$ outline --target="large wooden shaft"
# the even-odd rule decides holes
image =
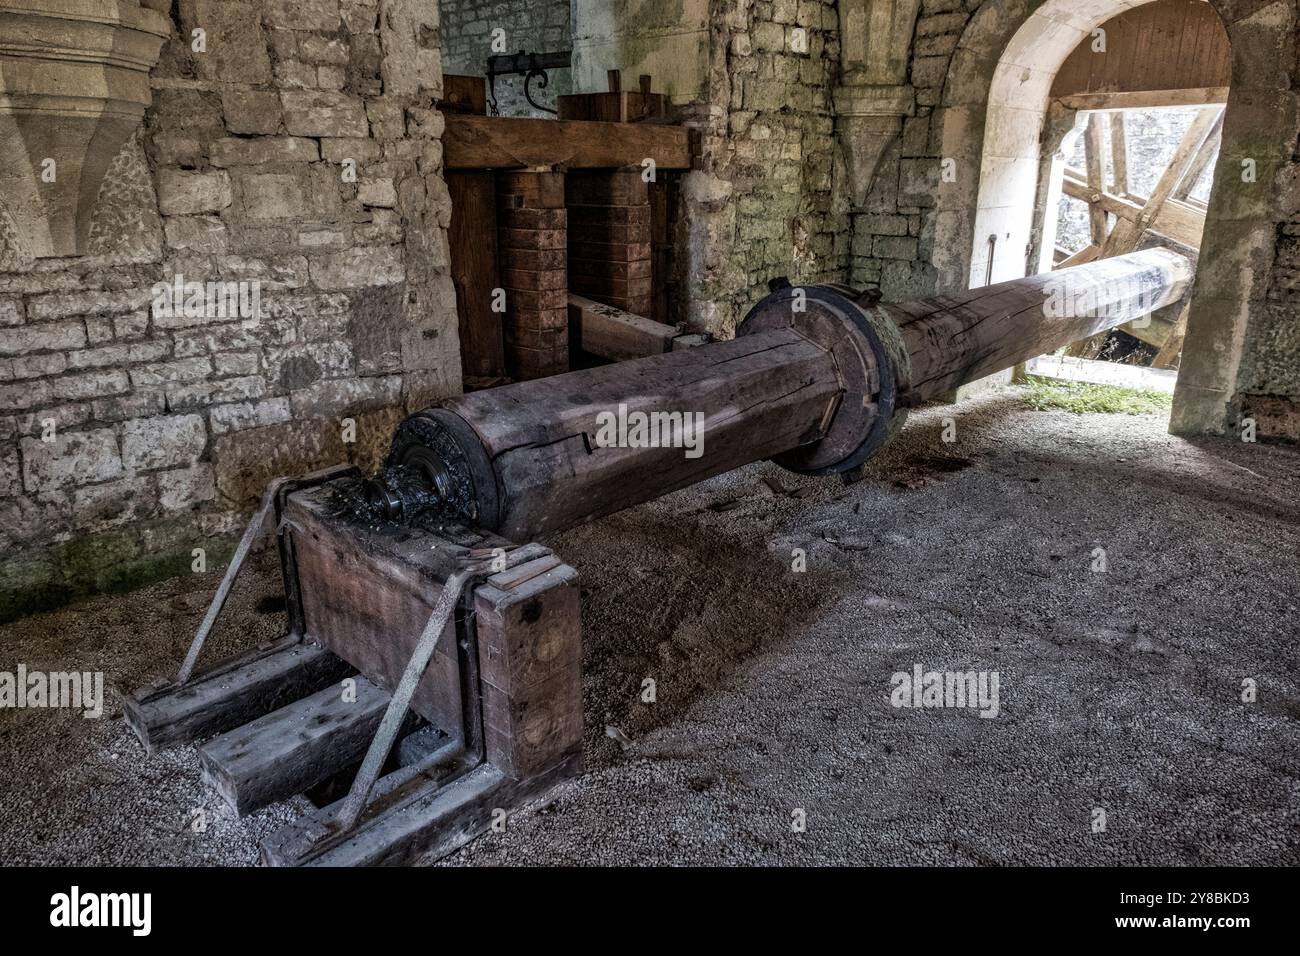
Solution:
[[[801,473],[824,474],[854,470],[879,449],[904,421],[907,408],[963,384],[1141,316],[1178,299],[1192,274],[1187,259],[1164,250],[1155,249],[950,296],[880,307],[847,287],[780,288],[753,308],[733,340],[477,392],[410,416],[399,428],[384,476],[371,485],[371,504],[390,520],[411,520],[423,507],[448,507],[481,526],[515,540],[527,540],[638,504],[766,457]]]
[[[473,518],[512,540],[525,540],[649,500],[752,461],[770,457],[822,438],[843,388],[831,355],[789,327],[723,343],[480,391],[448,401],[404,426],[395,446],[395,455],[419,454],[424,431],[446,425],[449,412],[467,425],[483,455],[465,470],[482,490],[476,497],[481,510]],[[498,495],[495,509],[490,502],[493,484]]]
[[[976,289],[951,296],[940,296],[884,307],[900,331],[911,363],[903,405],[916,405],[965,384],[1146,315],[1181,298],[1192,276],[1191,264],[1182,256],[1156,248]]]

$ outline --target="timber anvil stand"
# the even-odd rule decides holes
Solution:
[[[582,731],[579,599],[575,573],[540,544],[512,545],[575,526],[767,457],[800,474],[854,476],[900,427],[909,408],[959,386],[1176,302],[1190,285],[1191,266],[1182,256],[1161,249],[1149,250],[949,296],[887,306],[844,286],[780,287],[753,308],[733,340],[476,392],[415,413],[399,425],[385,468],[371,481],[346,468],[273,485],[242,542],[175,682],[146,690],[127,704],[127,719],[148,747],[199,740],[203,774],[240,814],[292,796],[361,766],[346,797],[302,818],[263,842],[263,861],[274,864],[372,865],[449,852],[490,827],[495,813],[526,804],[580,768]],[[258,530],[274,514],[290,623],[286,641],[193,677],[193,665]],[[598,421],[616,410],[682,426],[703,421],[698,455],[683,456],[681,441],[610,444],[599,439]]]
[[[422,854],[444,855],[488,829],[498,808],[512,811],[581,769],[580,618],[576,572],[539,544],[516,546],[496,535],[453,521],[425,527],[374,520],[354,507],[364,492],[358,471],[347,467],[272,486],[267,502],[275,516],[290,633],[284,640],[195,675],[147,688],[126,702],[126,718],[148,750],[210,738],[199,747],[204,777],[240,815],[313,788],[363,762],[347,797],[306,815],[262,842],[262,860],[269,865],[363,865],[404,863]],[[214,620],[243,557],[237,552],[208,617]],[[207,618],[186,661],[192,663],[212,621]],[[417,647],[423,635],[437,640],[421,663]],[[397,717],[387,738],[381,725],[389,708]],[[246,536],[250,543],[264,512],[259,512]],[[409,698],[403,703],[403,676],[409,674]]]

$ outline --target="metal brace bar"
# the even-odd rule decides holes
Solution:
[[[181,685],[187,682],[191,675],[203,646],[225,603],[254,541],[260,532],[267,516],[274,504],[275,495],[284,479],[277,479],[271,483],[264,495],[262,503],[247,527],[232,559],[226,570],[224,577],[190,646],[176,678],[176,684]]]
[[[176,678],[176,685],[183,685],[189,680],[208,636],[222,610],[253,543],[261,531],[268,516],[276,506],[278,495],[286,489],[294,490],[323,483],[356,470],[355,466],[342,465],[326,468],[296,479],[276,478],[268,486],[260,506],[247,527],[204,618],[189,648]],[[275,529],[278,536],[284,531],[282,526]],[[286,594],[289,600],[297,596]],[[291,635],[300,638],[301,634]]]
[[[457,570],[448,577],[431,615],[417,643],[411,658],[390,700],[388,707],[337,817],[337,822],[344,832],[351,830],[363,812],[371,791],[390,753],[418,684],[432,657],[442,634],[450,623],[466,583],[482,571],[478,567]]]

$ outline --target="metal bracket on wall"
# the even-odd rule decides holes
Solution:
[[[544,89],[549,86],[549,76],[546,70],[571,68],[571,51],[540,53],[531,53],[521,50],[516,54],[501,54],[490,56],[487,61],[487,75],[489,87],[488,99],[491,115],[500,116],[499,108],[495,93],[495,80],[497,76],[514,75],[524,76],[524,94],[527,101],[534,109],[558,115],[558,110],[541,105],[533,99],[531,88],[532,80],[539,79],[539,88]]]

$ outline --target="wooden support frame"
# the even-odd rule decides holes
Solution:
[[[1169,199],[1161,207],[1150,230],[1165,236],[1180,244],[1193,248],[1198,247],[1206,216],[1203,210],[1179,200]],[[1140,195],[1119,196],[1112,193],[1102,193],[1095,201],[1108,213],[1119,218],[1137,220],[1148,198]],[[1062,181],[1062,191],[1064,195],[1086,202],[1093,201],[1095,194],[1080,171],[1066,168]]]
[[[1145,232],[1154,224],[1163,206],[1174,190],[1184,179],[1200,151],[1203,144],[1220,119],[1222,110],[1210,107],[1199,111],[1176,148],[1172,157],[1137,216],[1133,219],[1119,218],[1102,247],[1101,257],[1121,255],[1134,250]]]
[[[1152,231],[1192,250],[1199,248],[1206,217],[1205,205],[1188,199],[1190,191],[1217,154],[1224,109],[1213,104],[1226,98],[1226,90],[1156,91],[1149,94],[1087,94],[1088,101],[1068,104],[1078,108],[1090,109],[1084,134],[1085,170],[1062,169],[1061,194],[1087,203],[1090,243],[1074,254],[1061,253],[1056,269],[1128,253],[1138,249],[1147,233]],[[1171,93],[1187,92],[1197,102],[1186,104],[1200,107],[1148,197],[1132,193],[1128,180],[1127,147],[1123,110],[1152,105],[1184,105],[1171,102]],[[1154,316],[1143,322],[1124,326],[1125,331],[1160,349],[1155,361],[1165,368],[1177,358],[1185,328],[1185,307],[1173,322]],[[1112,174],[1109,189],[1103,183],[1102,122],[1109,122]],[[1100,346],[1103,336],[1094,341],[1075,343],[1068,352],[1085,356]],[[1061,102],[1080,99],[1065,96]]]

